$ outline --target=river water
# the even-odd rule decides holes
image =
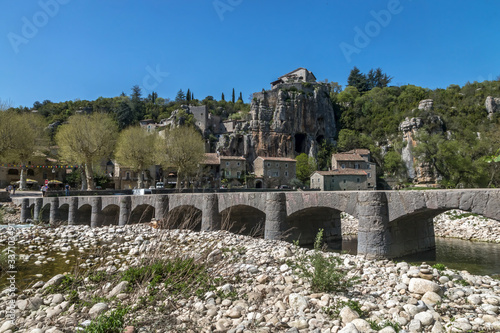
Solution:
[[[405,261],[411,263],[418,263],[425,262],[431,265],[438,263],[443,264],[449,268],[459,270],[466,270],[472,274],[479,275],[500,275],[500,244],[496,243],[476,242],[450,238],[444,238],[436,237],[436,250],[412,255],[396,259],[396,261]],[[342,251],[352,254],[356,254],[357,250],[357,236],[346,236],[342,242]]]

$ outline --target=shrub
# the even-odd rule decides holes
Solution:
[[[124,316],[128,312],[128,308],[119,308],[111,312],[108,316],[103,314],[96,318],[90,325],[85,328],[84,332],[89,333],[121,333],[123,330],[125,322]]]
[[[313,254],[311,255],[303,254],[299,256],[294,266],[299,271],[299,275],[309,281],[314,292],[330,292],[343,291],[351,287],[355,279],[354,277],[348,277],[347,272],[338,268],[341,263],[341,259],[338,257],[325,257],[321,250],[321,247],[323,239],[323,229],[319,229],[315,240]],[[298,242],[294,244],[298,247]]]

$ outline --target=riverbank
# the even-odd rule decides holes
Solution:
[[[304,263],[303,254],[312,255],[314,250],[300,249],[287,242],[262,240],[223,231],[201,232],[155,229],[148,225],[131,225],[121,228],[115,226],[94,229],[84,226],[50,228],[36,227],[17,230],[17,248],[27,248],[30,253],[21,257],[18,265],[43,265],[53,259],[45,255],[50,249],[63,256],[73,249],[87,255],[76,260],[76,269],[69,274],[41,278],[27,289],[9,294],[8,288],[0,295],[0,332],[13,331],[8,319],[10,299],[14,301],[17,332],[48,333],[77,331],[101,318],[110,318],[127,326],[134,326],[135,332],[350,332],[395,332],[399,328],[401,332],[495,332],[500,330],[500,282],[488,276],[477,276],[440,267],[418,266],[384,260],[368,260],[359,256],[322,253],[323,258],[340,258],[337,269],[346,272],[347,276],[357,278],[353,286],[337,292],[314,291],[310,281],[300,275],[294,263]],[[178,264],[175,272],[187,267],[187,273],[181,277],[157,263],[166,261]],[[8,233],[4,230],[0,235],[1,243],[6,244]],[[146,269],[154,266],[160,274],[154,282],[155,271]]]

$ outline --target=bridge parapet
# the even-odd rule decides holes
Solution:
[[[145,211],[145,206],[156,219],[165,219],[177,208],[194,207],[201,212],[201,230],[215,230],[221,227],[221,216],[240,219],[246,223],[254,223],[261,219],[265,222],[264,237],[271,239],[281,239],[286,231],[293,227],[299,229],[294,235],[302,235],[301,240],[312,242],[318,228],[324,228],[327,240],[340,240],[340,212],[345,212],[359,219],[358,253],[372,257],[397,257],[434,248],[435,244],[434,238],[433,219],[438,214],[451,209],[460,209],[500,220],[500,190],[492,189],[469,189],[465,190],[399,191],[294,192],[245,192],[190,194],[166,194],[135,196],[105,196],[30,198],[13,198],[14,202],[22,207],[21,219],[23,223],[30,218],[37,220],[46,219],[51,223],[66,218],[69,224],[87,223],[94,227],[100,226],[103,222],[124,225],[139,220],[133,216]]]

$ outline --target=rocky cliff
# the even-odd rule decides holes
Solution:
[[[495,98],[491,96],[486,97],[485,106],[487,110],[489,119],[492,119],[493,115],[498,112],[500,111],[500,98]]]
[[[249,119],[238,127],[232,134],[220,138],[218,148],[221,153],[229,155],[244,155],[250,163],[258,156],[287,157],[294,157],[298,154],[305,153],[311,156],[316,156],[319,143],[325,140],[333,143],[337,130],[333,107],[329,94],[329,85],[322,83],[295,83],[291,84],[280,84],[271,90],[254,93]]]
[[[428,128],[433,128],[433,132],[442,132],[444,129],[444,124],[441,118],[435,115],[430,115],[424,119],[418,117],[410,118],[407,117],[400,125],[400,129],[403,134],[403,141],[407,144],[402,150],[402,158],[407,168],[407,176],[414,182],[420,184],[427,184],[436,183],[440,176],[433,167],[425,163],[419,163],[413,155],[413,148],[418,145],[417,134],[420,128],[421,128],[426,124],[433,125]],[[424,100],[419,104],[419,109],[424,109],[428,111],[432,110],[432,100]],[[422,104],[424,107],[420,107]]]

